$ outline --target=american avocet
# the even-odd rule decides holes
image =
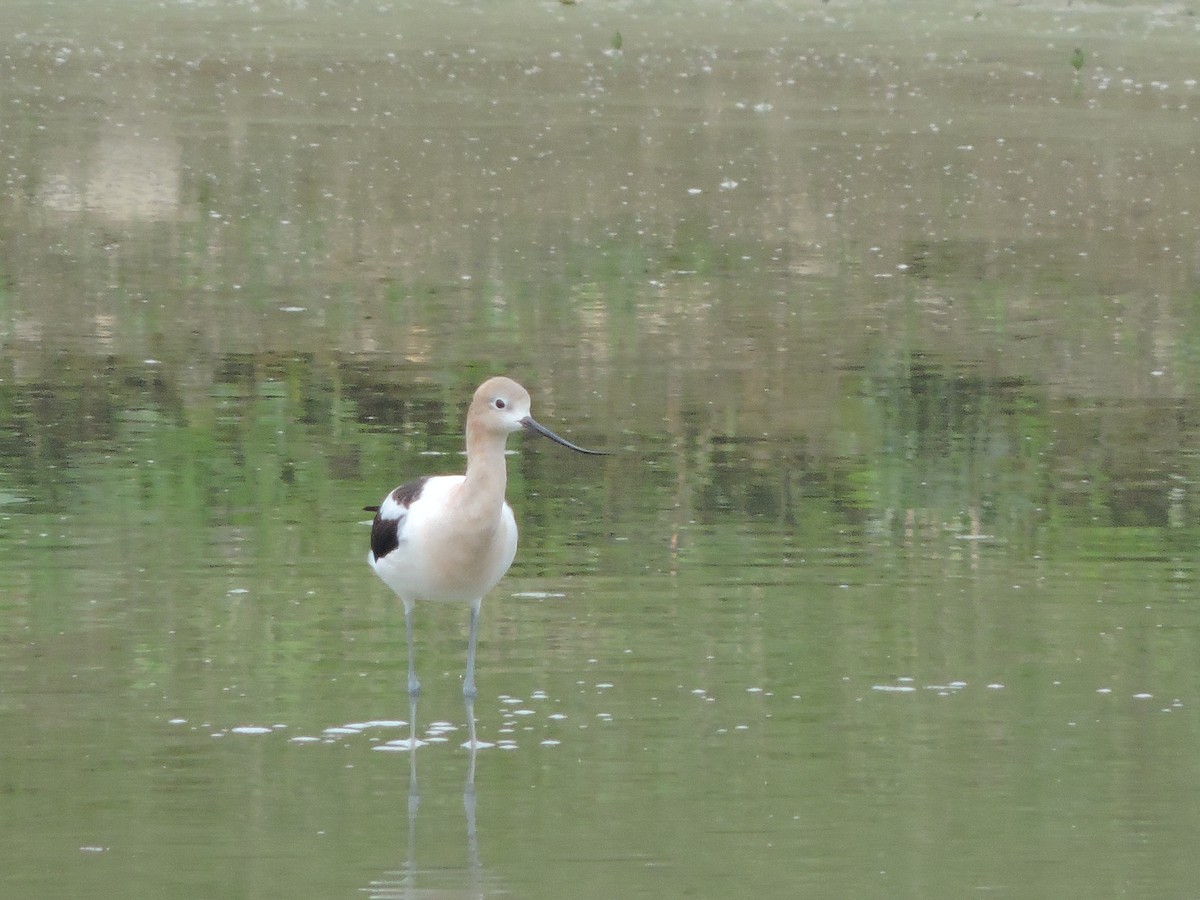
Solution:
[[[507,377],[492,377],[476,389],[466,418],[466,475],[425,476],[397,487],[382,500],[372,524],[369,563],[379,577],[395,592],[403,605],[408,655],[408,692],[414,701],[421,688],[415,669],[413,645],[413,609],[416,601],[461,602],[470,606],[468,646],[463,693],[469,704],[477,694],[474,672],[478,622],[482,599],[499,581],[514,560],[518,533],[512,509],[505,500],[506,476],[505,449],[508,434],[525,428],[579,453],[605,456],[604,451],[587,450],[568,441],[536,422],[530,414],[530,396],[522,386]]]

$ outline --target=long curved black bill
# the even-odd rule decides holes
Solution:
[[[588,455],[609,455],[608,451],[593,450],[580,447],[566,440],[540,424],[530,416],[526,416],[521,422],[522,426],[527,430],[541,435],[571,450]]]

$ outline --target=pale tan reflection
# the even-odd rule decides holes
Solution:
[[[79,160],[56,160],[51,162],[39,198],[45,209],[61,213],[94,212],[114,222],[156,221],[177,218],[179,213],[182,149],[174,138],[129,133],[105,135]]]

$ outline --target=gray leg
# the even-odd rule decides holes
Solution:
[[[415,668],[413,633],[413,614],[414,602],[404,599],[404,613],[407,645],[408,663],[408,679],[407,686],[410,697],[415,698],[420,694],[420,683],[416,675]]]
[[[410,735],[410,788],[409,795],[410,815],[415,815],[416,806],[419,802],[419,794],[417,782],[416,759],[416,751],[419,744],[417,718],[417,696],[410,693],[410,717],[409,721]]]
[[[471,606],[466,670],[463,685],[463,697],[473,701],[477,695],[474,672],[478,623],[480,613],[481,601],[474,601]]]
[[[469,757],[467,777],[465,790],[470,792],[472,801],[474,797],[474,788],[477,750],[479,745],[476,736],[476,730],[473,698],[464,698],[468,728],[468,740],[465,745],[469,750]],[[466,793],[463,798],[466,800]]]

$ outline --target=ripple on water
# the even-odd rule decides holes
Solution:
[[[299,735],[289,738],[289,743],[298,745],[319,744],[345,745],[360,736],[374,745],[371,749],[389,752],[409,751],[415,747],[452,743],[453,735],[463,730],[466,726],[445,720],[436,720],[426,724],[420,734],[385,740],[380,731],[407,727],[410,723],[401,719],[364,719],[328,726],[317,734]],[[535,732],[547,730],[569,718],[563,712],[550,712],[544,707],[540,710],[519,697],[502,694],[497,697],[500,719],[495,730],[496,735],[512,735],[516,732]],[[475,749],[496,748],[510,750],[519,748],[515,737],[497,737],[496,743],[476,740]],[[240,726],[227,732],[223,731],[213,735],[219,738],[227,733],[264,734],[287,726],[277,725],[272,728],[256,726]],[[536,690],[530,695],[532,701],[555,703],[545,690]],[[561,742],[553,738],[545,738],[538,746],[557,747]],[[612,721],[612,713],[602,712],[596,717],[602,721]],[[469,741],[459,745],[469,749]],[[545,718],[539,722],[539,711]],[[183,723],[185,719],[174,720]]]
[[[371,749],[376,751],[395,752],[410,751],[427,745],[427,742],[419,739],[415,739],[409,738],[395,739],[375,746]]]
[[[272,733],[274,729],[263,726],[237,726],[230,729],[230,733],[234,734],[249,735],[258,735]]]

